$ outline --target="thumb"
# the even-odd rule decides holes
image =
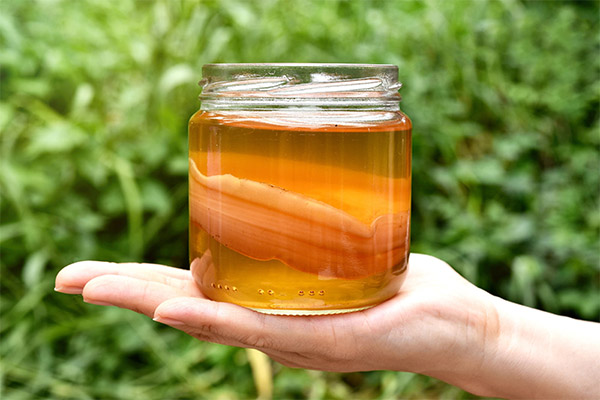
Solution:
[[[156,309],[154,315],[154,320],[166,324],[183,331],[201,340],[239,347],[266,349],[276,349],[291,345],[283,332],[289,332],[289,328],[285,328],[285,321],[280,322],[275,318],[236,305],[192,297],[179,297],[170,299],[160,304]]]
[[[193,297],[179,297],[170,299],[160,304],[155,310],[154,319],[183,331],[201,340],[233,346],[258,349],[277,361],[287,366],[336,371],[348,371],[363,370],[367,367],[360,356],[363,340],[370,337],[364,334],[369,326],[365,316],[360,312],[348,314],[324,316],[278,316],[262,314],[233,304],[219,302]]]

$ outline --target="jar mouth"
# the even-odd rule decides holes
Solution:
[[[398,91],[402,85],[398,80],[398,67],[390,64],[327,64],[270,63],[266,64],[208,64],[203,66],[203,78],[199,83],[202,88],[201,100],[203,109],[231,109],[242,108],[246,109],[285,108],[326,108],[347,109],[351,108],[385,110],[399,109],[400,96]]]

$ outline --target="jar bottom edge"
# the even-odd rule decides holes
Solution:
[[[288,309],[290,310],[282,309],[266,309],[247,307],[252,310],[260,313],[272,315],[291,316],[313,316],[328,315],[341,314],[355,312],[365,310],[373,307],[375,305],[371,305],[363,307],[342,309],[314,310],[300,310]]]

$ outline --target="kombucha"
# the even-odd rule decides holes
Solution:
[[[346,116],[315,118],[314,123],[294,124],[284,111],[256,111],[246,115],[241,113],[200,111],[191,118],[189,128],[190,200],[190,256],[192,272],[203,293],[213,300],[229,302],[272,314],[324,314],[353,311],[375,305],[393,296],[401,285],[407,268],[409,245],[411,169],[411,123],[400,111],[383,123],[344,123]]]

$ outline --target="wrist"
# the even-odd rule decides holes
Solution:
[[[477,395],[509,398],[545,399],[550,398],[596,398],[599,389],[598,382],[599,374],[594,369],[598,359],[600,346],[600,325],[555,315],[520,305],[492,296],[498,319],[498,336],[496,341],[490,341],[484,350],[484,359],[479,370],[477,382],[471,382],[471,388],[464,387]]]
[[[414,372],[431,376],[456,386],[477,395],[493,395],[486,380],[485,367],[501,345],[501,333],[500,318],[495,297],[488,293],[468,283],[462,288],[460,298],[439,305],[438,312],[444,323],[440,325],[442,334],[438,336],[439,344],[437,357],[437,362],[432,363],[430,359],[424,360],[428,368]]]

